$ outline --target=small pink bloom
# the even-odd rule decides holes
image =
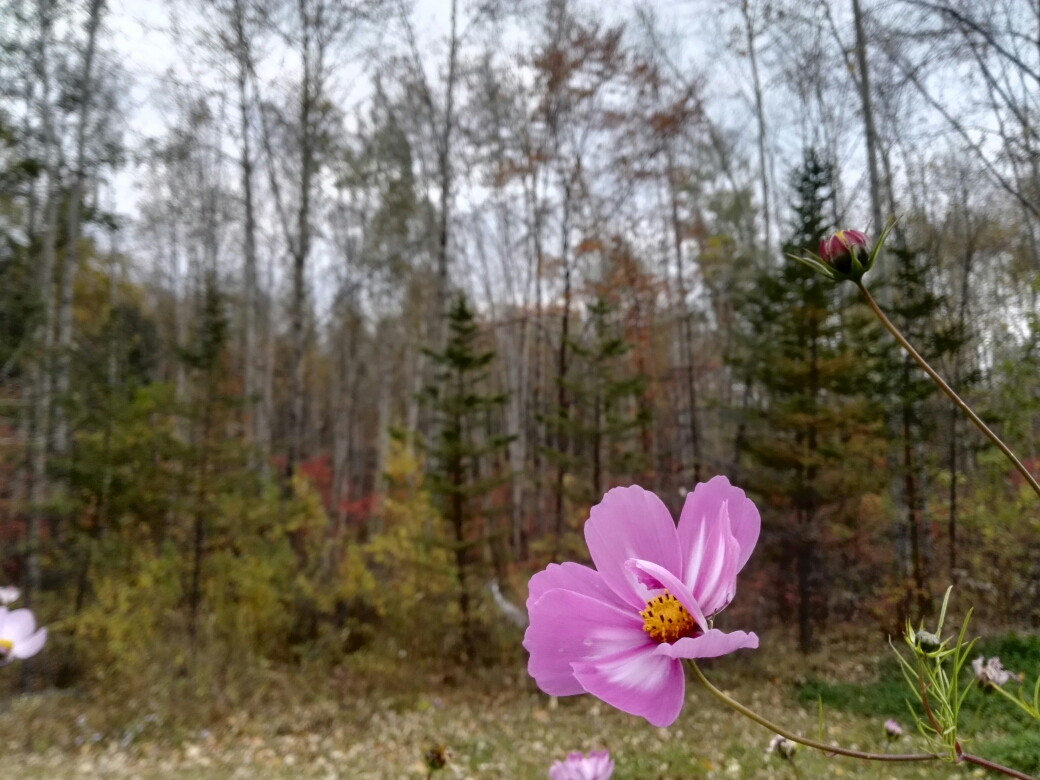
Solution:
[[[720,476],[699,485],[687,496],[677,528],[661,499],[637,486],[612,489],[591,511],[584,535],[596,569],[574,563],[552,564],[531,578],[527,603],[530,621],[523,644],[530,654],[528,670],[543,691],[556,697],[589,692],[620,710],[643,717],[656,726],[671,725],[681,710],[685,690],[681,659],[718,657],[742,648],[757,648],[757,635],[738,631],[728,634],[711,627],[709,620],[731,603],[736,591],[736,576],[748,560],[760,534],[760,512],[744,493]]]
[[[5,607],[0,607],[0,666],[16,659],[26,659],[38,653],[45,644],[47,636],[47,628],[37,630],[35,619],[31,611],[27,609],[21,609],[10,611]]]
[[[884,726],[886,734],[890,739],[896,739],[902,736],[904,732],[902,728],[898,722],[890,718],[885,722]]]
[[[821,240],[819,252],[820,258],[831,265],[835,265],[844,257],[851,254],[857,246],[864,251],[868,249],[869,239],[864,233],[854,230],[841,230]]]
[[[549,770],[549,780],[608,780],[613,773],[614,763],[610,758],[607,750],[602,751],[594,751],[585,756],[580,752],[569,753],[565,761],[555,761]]]
[[[993,657],[986,660],[982,654],[972,662],[972,666],[976,680],[981,687],[991,686],[1001,687],[1012,679],[1018,679],[1015,674],[1003,668],[999,657]]]

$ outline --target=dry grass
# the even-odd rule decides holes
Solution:
[[[608,747],[617,761],[616,780],[795,778],[790,766],[763,753],[771,734],[719,706],[692,682],[687,689],[687,703],[679,720],[669,729],[657,729],[587,696],[555,701],[535,691],[520,666],[474,673],[450,672],[359,653],[347,666],[325,677],[268,673],[266,690],[220,707],[160,704],[155,697],[104,689],[92,696],[51,693],[11,700],[0,716],[0,748],[3,780],[112,777],[117,779],[322,778],[384,780],[425,777],[421,753],[435,743],[446,743],[454,756],[442,779],[543,778],[550,763],[570,750]],[[803,663],[780,637],[766,637],[761,651],[715,663],[708,674],[718,685],[785,725],[815,735],[818,718],[797,704],[791,683],[808,672],[839,680],[868,680],[884,645],[876,636],[845,637]],[[803,750],[797,758],[802,778],[969,778],[969,770],[945,765],[882,765],[825,757]],[[885,750],[881,722],[828,712],[825,738],[863,749]],[[899,749],[913,749],[914,740],[905,737]]]

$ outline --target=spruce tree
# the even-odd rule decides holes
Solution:
[[[504,481],[496,472],[495,460],[509,442],[509,437],[496,432],[497,419],[506,400],[506,395],[488,391],[488,369],[495,357],[494,351],[481,351],[479,347],[479,325],[464,295],[460,295],[447,313],[448,337],[443,352],[427,351],[437,367],[437,383],[425,390],[437,421],[438,439],[429,446],[430,466],[429,484],[452,533],[458,604],[464,654],[471,661],[476,655],[473,609],[475,569],[479,561],[474,553],[482,541],[477,535],[477,522],[483,514],[477,501]]]
[[[564,499],[579,507],[598,503],[613,476],[634,474],[644,466],[644,460],[636,445],[635,437],[650,421],[647,409],[638,402],[646,387],[647,376],[634,372],[626,359],[633,347],[615,321],[616,309],[605,295],[601,294],[588,306],[584,332],[569,342],[575,369],[563,382],[570,401],[566,414],[557,413],[544,419],[548,427],[554,434],[551,440],[567,442],[567,448],[546,447],[542,451],[547,460],[562,468],[568,477],[559,488],[564,491]],[[567,539],[556,539],[555,544],[557,557],[567,552]]]
[[[832,229],[826,215],[832,213],[831,169],[811,150],[794,176],[794,220],[781,262],[763,269],[743,305],[748,351],[754,356],[751,375],[759,402],[757,425],[749,434],[746,448],[757,466],[752,472],[752,488],[767,497],[764,533],[771,537],[777,567],[781,614],[795,607],[801,649],[806,653],[814,646],[814,625],[827,618],[830,576],[828,569],[825,523],[840,518],[845,495],[858,495],[847,482],[861,472],[871,473],[865,462],[860,472],[854,463],[865,455],[856,449],[859,439],[855,434],[870,418],[865,392],[869,389],[870,361],[855,356],[843,332],[842,307],[851,303],[844,287],[835,285],[789,256],[818,248],[820,239]],[[795,590],[790,592],[791,577],[786,569],[793,561]]]

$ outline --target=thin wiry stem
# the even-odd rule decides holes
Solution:
[[[710,693],[727,706],[775,733],[790,740],[828,754],[835,754],[858,759],[894,762],[923,761],[935,760],[939,757],[931,753],[908,754],[880,754],[842,748],[800,736],[772,722],[736,701],[712,685],[705,677],[695,662],[690,659],[689,664],[698,680]]]
[[[966,753],[961,753],[959,757],[961,761],[983,767],[991,771],[999,773],[1022,780],[1037,780],[1032,776],[1018,771],[995,763],[974,755]]]
[[[1001,451],[1013,464],[1039,497],[1040,495],[1040,484],[1009,448],[972,410],[913,347],[886,316],[863,284],[859,282],[857,284],[867,303],[884,326],[935,383]]]

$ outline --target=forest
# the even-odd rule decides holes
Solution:
[[[1025,0],[664,0],[616,4],[555,0],[0,0],[0,603],[31,612],[47,632],[44,649],[13,664],[19,640],[0,635],[0,751],[15,777],[541,777],[571,750],[610,748],[617,779],[841,777],[968,777],[968,767],[886,768],[768,744],[771,734],[713,706],[686,671],[687,705],[676,727],[651,728],[608,697],[555,695],[534,672],[535,577],[598,557],[589,535],[609,490],[641,485],[676,519],[721,477],[762,519],[754,555],[744,551],[734,604],[690,635],[754,628],[760,646],[702,665],[711,677],[819,741],[935,752],[944,738],[928,707],[929,682],[906,690],[891,646],[924,625],[955,631],[971,610],[970,638],[1007,665],[977,669],[960,718],[965,747],[1023,772],[1040,773],[1040,725],[1026,723],[1002,685],[1017,679],[1026,709],[1040,663],[1040,505],[1030,474],[1040,474],[1040,6]],[[829,260],[822,243],[839,231],[848,258],[877,258],[862,284],[838,284],[801,259]],[[872,303],[994,433],[989,438],[923,370],[871,307]],[[676,590],[626,564],[642,588]],[[928,643],[910,640],[926,672]]]

